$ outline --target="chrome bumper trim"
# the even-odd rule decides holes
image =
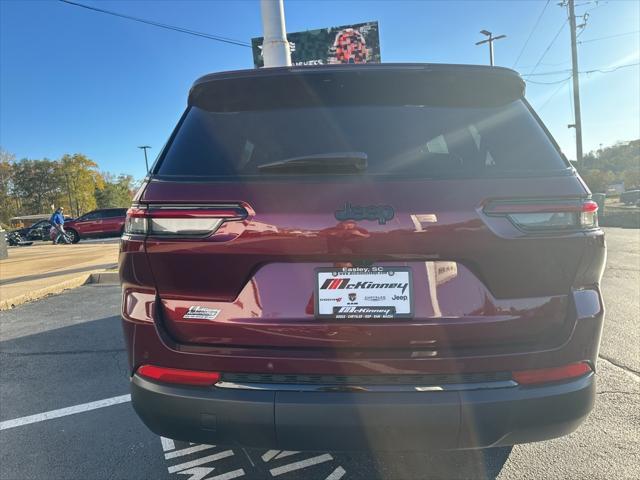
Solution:
[[[512,380],[506,380],[503,381],[451,384],[422,386],[412,385],[325,385],[303,384],[286,384],[282,383],[278,384],[266,383],[238,383],[225,381],[221,381],[215,384],[216,388],[247,390],[276,391],[319,392],[351,392],[355,393],[362,392],[427,392],[450,391],[462,391],[507,388],[512,388],[518,386],[518,383]]]

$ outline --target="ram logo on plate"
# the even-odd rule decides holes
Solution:
[[[219,314],[222,310],[207,307],[197,306],[191,306],[188,310],[183,316],[183,319],[195,319],[214,320]]]

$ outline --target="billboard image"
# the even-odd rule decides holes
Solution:
[[[381,63],[378,22],[367,22],[365,23],[299,32],[286,34],[290,45],[292,65],[314,65],[352,63]],[[263,37],[252,38],[252,47],[254,64],[256,68],[263,67],[262,51]]]

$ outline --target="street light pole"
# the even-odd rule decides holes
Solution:
[[[291,66],[291,54],[289,45],[286,34],[283,0],[261,0],[260,2],[263,30],[263,42],[262,51],[264,62],[264,67],[276,67]]]
[[[502,38],[506,38],[506,35],[500,35],[493,38],[493,33],[483,29],[480,33],[488,37],[488,39],[477,42],[476,41],[476,45],[480,45],[485,43],[489,43],[490,65],[494,67],[494,49],[493,42]]]
[[[139,146],[138,148],[143,150],[144,151],[144,155],[146,168],[147,173],[149,173],[149,169],[147,155],[147,149],[151,148],[150,146],[146,145],[144,146]]]

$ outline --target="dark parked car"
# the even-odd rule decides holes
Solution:
[[[630,190],[623,192],[620,196],[620,201],[627,205],[635,205],[640,204],[640,190]]]
[[[28,227],[21,228],[13,231],[22,237],[23,239],[31,241],[36,240],[49,240],[49,230],[52,226],[48,220],[42,220]]]
[[[76,243],[85,238],[91,238],[121,236],[123,230],[127,209],[117,208],[112,209],[101,209],[92,211],[70,221],[65,221],[64,227],[66,231],[73,236],[73,243]]]
[[[594,405],[596,363],[604,313],[600,288],[606,245],[590,193],[524,97],[524,81],[512,70],[479,66],[370,64],[366,65],[279,68],[214,74],[198,79],[189,93],[187,109],[128,213],[120,257],[123,327],[129,353],[133,408],[152,431],[169,438],[208,443],[230,443],[295,450],[404,449],[489,447],[550,439],[574,431]]]

